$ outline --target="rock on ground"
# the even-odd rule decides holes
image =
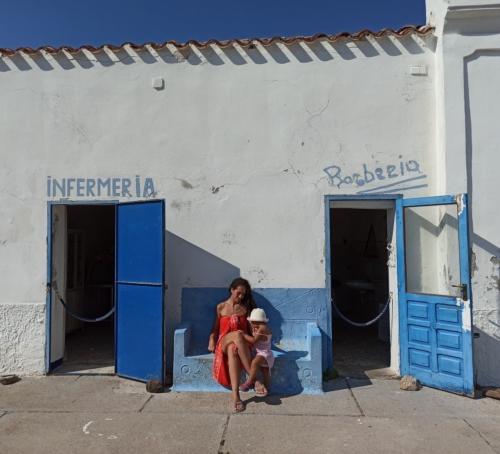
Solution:
[[[419,380],[414,377],[410,375],[406,375],[401,378],[400,383],[400,388],[401,390],[412,391],[416,391],[420,390],[422,386]]]

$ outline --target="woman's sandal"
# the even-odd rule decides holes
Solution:
[[[235,402],[234,403],[233,412],[236,413],[243,412],[245,409],[245,404],[240,400]]]

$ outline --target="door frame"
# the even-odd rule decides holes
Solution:
[[[59,360],[52,363],[50,361],[51,340],[52,334],[51,324],[52,304],[52,293],[51,289],[52,275],[52,223],[53,207],[57,205],[94,205],[98,206],[107,205],[114,205],[116,210],[116,205],[120,202],[117,200],[91,200],[84,201],[64,199],[57,201],[47,201],[47,234],[46,238],[47,250],[47,264],[46,287],[45,334],[45,373],[48,374],[63,363]],[[116,345],[116,327],[115,325],[114,341]],[[115,370],[116,368],[116,360],[115,362]],[[116,324],[116,316],[115,321]]]
[[[333,331],[331,297],[332,293],[331,283],[332,269],[331,245],[330,240],[332,221],[330,215],[330,203],[341,201],[357,202],[378,201],[394,201],[395,221],[396,228],[394,232],[396,243],[396,251],[398,263],[396,271],[396,277],[399,284],[399,247],[397,227],[398,205],[398,201],[403,199],[403,194],[366,194],[364,195],[324,195],[324,202],[325,234],[325,271],[326,307],[328,334],[330,339],[327,343],[326,353],[323,356],[323,362],[326,366],[325,369],[329,369],[334,366],[333,349]],[[399,298],[397,298],[397,304],[399,304]],[[401,365],[401,357],[399,362]],[[399,328],[399,321],[397,321],[398,325]]]

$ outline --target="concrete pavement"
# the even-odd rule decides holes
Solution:
[[[330,453],[439,453],[443,452],[466,453],[500,453],[500,401],[489,399],[471,399],[427,388],[414,392],[400,391],[397,380],[339,379],[327,382],[324,396],[270,396],[265,399],[256,398],[251,392],[244,396],[247,401],[247,411],[235,415],[230,412],[229,395],[217,393],[174,393],[150,394],[146,392],[144,384],[108,376],[51,376],[25,379],[15,384],[0,387],[0,453],[148,453]]]

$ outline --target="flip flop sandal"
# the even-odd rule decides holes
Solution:
[[[244,411],[245,409],[245,404],[240,400],[241,401],[234,402],[233,413],[239,413]]]

